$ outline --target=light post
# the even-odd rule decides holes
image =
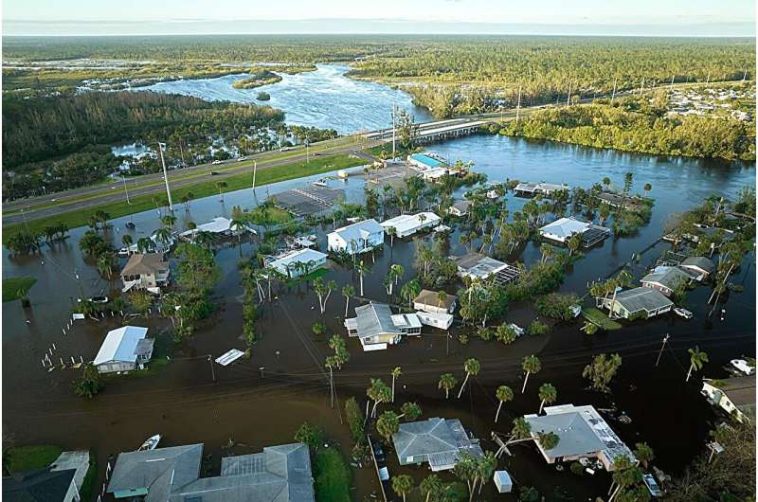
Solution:
[[[169,210],[173,213],[173,206],[168,177],[166,168],[165,161],[163,154],[163,148],[167,145],[164,143],[158,142],[160,156],[162,165],[165,184],[169,206]]]

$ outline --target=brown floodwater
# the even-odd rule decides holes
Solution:
[[[162,433],[165,445],[204,442],[212,465],[223,455],[291,441],[298,426],[305,420],[321,425],[348,456],[351,447],[347,425],[342,423],[341,407],[330,409],[328,380],[322,365],[329,351],[326,338],[313,335],[311,325],[318,320],[326,323],[330,333],[343,333],[344,300],[339,291],[344,283],[358,284],[355,273],[334,263],[328,276],[339,284],[321,317],[316,297],[307,284],[275,287],[276,300],[259,308],[258,339],[250,360],[241,360],[225,368],[216,365],[213,383],[208,354],[214,358],[234,347],[241,348],[241,295],[236,263],[251,256],[253,243],[230,243],[215,254],[223,274],[214,295],[217,312],[200,326],[194,338],[172,347],[166,321],[155,316],[128,322],[147,326],[160,339],[159,351],[171,351],[171,363],[150,374],[109,378],[105,390],[93,400],[83,400],[72,395],[73,369],[46,371],[40,360],[55,343],[52,358],[92,360],[107,331],[121,325],[118,317],[78,322],[63,334],[73,300],[81,295],[112,294],[119,284],[101,279],[92,263],[82,257],[77,244],[84,229],[75,229],[66,242],[43,250],[42,257],[3,257],[3,276],[33,275],[38,281],[29,294],[33,306],[24,310],[18,302],[3,304],[3,431],[5,444],[56,443],[68,448],[92,448],[98,457],[101,474],[107,459],[121,451],[134,449],[151,434]],[[347,340],[352,360],[334,377],[340,405],[352,395],[363,405],[369,378],[382,377],[389,383],[391,368],[402,366],[395,407],[407,400],[418,401],[426,416],[457,417],[491,450],[490,431],[507,432],[512,418],[538,410],[537,388],[548,381],[558,388],[558,403],[589,404],[626,411],[632,424],[610,423],[629,445],[646,440],[656,452],[656,465],[672,474],[679,473],[704,446],[709,428],[720,418],[699,394],[698,377],[686,384],[687,349],[697,344],[711,356],[702,374],[711,377],[724,377],[723,365],[732,357],[755,355],[755,256],[751,252],[732,281],[746,288],[725,298],[726,316],[706,319],[708,288],[701,286],[688,294],[687,306],[696,316],[689,322],[670,316],[631,325],[617,332],[589,337],[579,332],[579,323],[558,324],[547,336],[522,338],[510,346],[474,339],[463,346],[454,335],[448,344],[443,332],[432,330],[382,352],[363,353],[356,339]],[[483,136],[448,142],[435,148],[450,156],[476,160],[476,168],[495,180],[518,178],[589,186],[606,175],[618,183],[628,169],[634,172],[637,185],[651,181],[656,202],[651,223],[633,237],[608,240],[572,266],[560,290],[583,291],[588,281],[610,274],[634,252],[649,248],[632,268],[637,278],[668,246],[656,242],[668,215],[691,208],[712,192],[735,194],[742,186],[753,183],[754,166],[664,159]],[[498,466],[509,470],[519,486],[535,486],[551,500],[588,500],[606,493],[609,481],[605,474],[580,477],[545,464],[533,446],[519,446]],[[399,240],[376,255],[365,281],[365,299],[388,300],[382,280],[391,262],[405,266],[405,281],[412,276],[413,239]],[[624,361],[610,395],[588,391],[580,372],[593,354],[619,351]],[[199,222],[231,212],[233,205],[252,206],[258,201],[250,189],[226,195],[223,205],[215,196],[193,202],[189,212],[178,206],[179,227],[190,219]],[[463,380],[463,360],[475,356],[483,367],[460,399],[446,399],[436,386],[440,373],[451,371]],[[158,227],[156,210],[116,220],[109,235],[118,246],[127,220],[136,223],[135,238]],[[360,501],[379,490],[372,468],[355,469],[353,494]],[[544,370],[530,377],[525,395],[518,394],[522,379],[520,361],[527,354],[539,354]],[[498,425],[494,424],[496,386],[507,383],[518,392],[514,401],[506,404]],[[506,318],[523,326],[535,317],[530,305],[512,305]],[[424,468],[398,468],[391,449],[387,450],[391,473],[408,472],[419,482],[428,471]],[[352,177],[345,187],[348,200],[361,200],[362,180]],[[519,256],[528,265],[539,259],[539,246],[530,242]],[[258,197],[304,183],[301,179],[258,190]],[[659,367],[653,366],[664,334],[672,335]],[[514,213],[524,202],[509,196],[508,207]],[[456,233],[452,235],[451,252],[463,252]],[[481,497],[496,498],[491,482]],[[323,250],[327,227],[317,229]]]

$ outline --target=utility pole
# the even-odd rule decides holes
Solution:
[[[396,105],[393,103],[392,111],[391,115],[392,119],[392,155],[393,161],[396,157]]]
[[[252,184],[253,192],[255,192],[256,179],[257,169],[257,161],[254,161],[253,168],[253,175]]]
[[[183,151],[182,142],[180,141],[179,143],[181,159],[182,159],[182,165],[183,167],[187,167],[187,165],[184,158]]]
[[[165,161],[163,154],[163,148],[165,145],[165,143],[158,142],[159,150],[163,171],[165,184],[168,200],[169,210],[173,212],[173,206],[168,177],[166,168]]]
[[[216,383],[215,369],[213,364],[212,355],[209,354],[207,357],[208,357],[208,361],[210,366],[212,377],[213,384],[214,383]]]
[[[747,73],[747,70],[744,70],[742,81],[743,83],[746,79]]]
[[[127,204],[130,205],[130,201],[127,187],[125,179],[125,178],[122,174],[122,180],[125,192]]]
[[[611,103],[613,103],[615,97],[617,85],[617,79],[614,79],[614,83],[612,93],[611,99]]]
[[[676,76],[672,75],[671,83],[670,84],[670,88],[673,88],[674,81],[675,77]]]
[[[329,366],[330,378],[330,389],[331,407],[333,410],[334,406],[334,390],[333,373],[333,369],[331,365]]]
[[[670,337],[668,333],[667,333],[663,339],[662,341],[662,345],[659,351],[655,365],[655,367],[658,367],[662,354],[663,351]]]
[[[310,163],[309,162],[309,140],[307,136],[306,136],[305,140],[306,154],[306,164]]]
[[[566,104],[567,106],[570,105],[571,89],[571,83],[569,83],[569,86],[568,91]]]
[[[519,86],[518,98],[517,101],[516,120],[517,122],[519,119],[520,111],[521,91],[521,86]]]

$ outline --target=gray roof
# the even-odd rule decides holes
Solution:
[[[641,279],[642,283],[650,282],[659,284],[667,288],[672,290],[676,289],[679,285],[687,283],[691,278],[689,275],[678,268],[666,266],[657,267],[653,272],[648,274]]]
[[[673,305],[672,301],[660,292],[654,289],[642,287],[632,289],[619,292],[616,296],[616,301],[632,314],[643,310],[648,311],[658,310]]]
[[[713,261],[708,258],[699,256],[697,257],[689,257],[683,260],[679,265],[682,266],[696,267],[705,271],[711,274],[715,269],[715,265]]]
[[[169,269],[169,263],[166,261],[163,253],[148,253],[142,254],[136,253],[131,255],[121,272],[121,276],[136,275],[148,275],[163,272]]]
[[[393,442],[401,465],[407,464],[406,457],[414,457],[414,463],[421,457],[426,456],[431,464],[442,465],[454,464],[463,450],[475,456],[483,455],[481,448],[469,438],[460,420],[456,419],[430,418],[426,420],[400,424],[398,432],[393,435]]]
[[[3,478],[2,494],[4,500],[19,502],[50,502],[63,501],[72,483],[76,470],[72,469],[55,471],[48,467],[44,469],[11,475]]]
[[[414,303],[418,303],[440,307],[448,309],[457,301],[456,295],[446,294],[444,300],[440,301],[439,292],[423,289],[422,289],[418,296],[414,299]]]
[[[149,490],[145,502],[157,501],[166,502],[174,491],[198,479],[204,445],[200,444],[162,448],[152,450],[127,452],[119,454],[108,486],[108,493],[145,488]]]
[[[487,275],[500,268],[507,265],[506,263],[500,261],[485,255],[478,253],[469,253],[462,256],[453,256],[452,258],[458,267],[470,273],[478,275]]]
[[[457,200],[452,203],[451,207],[453,207],[461,211],[468,211],[468,210],[472,204],[472,202],[468,200],[464,199],[460,200]]]
[[[310,502],[315,500],[308,446],[302,443],[289,444],[264,448],[262,453],[222,458],[221,476],[199,478],[203,448],[202,444],[157,449],[149,451],[121,453],[118,457],[108,489],[109,494],[115,491],[144,488],[149,489],[145,501],[178,502]]]
[[[384,232],[384,228],[374,219],[369,219],[351,224],[334,230],[334,233],[338,234],[346,242],[354,241],[359,242],[364,239],[366,239],[372,234]]]
[[[403,335],[402,331],[396,327],[392,320],[392,312],[389,306],[385,304],[370,303],[370,304],[355,308],[358,333],[359,338],[372,337],[381,334],[390,334]]]
[[[752,376],[731,377],[722,381],[718,387],[725,393],[733,404],[739,408],[755,406],[756,400],[755,396],[756,382],[756,375],[750,375]]]

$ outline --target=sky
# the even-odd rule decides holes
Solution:
[[[531,34],[698,36],[755,36],[755,0],[389,0],[288,0],[284,1],[238,0],[2,0],[2,26],[4,35],[75,35],[297,33],[368,33]]]

